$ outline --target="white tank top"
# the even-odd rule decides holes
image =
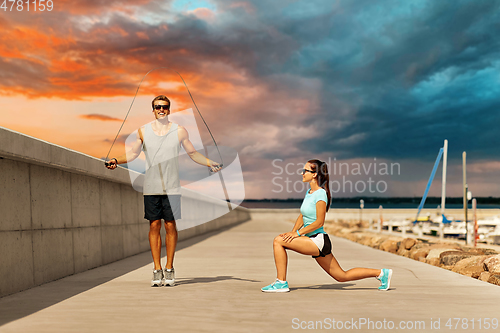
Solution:
[[[142,148],[146,156],[146,169],[143,192],[148,195],[180,194],[180,187],[178,159],[180,147],[178,136],[178,124],[172,123],[168,133],[162,136],[155,134],[152,128],[152,123],[145,125],[145,130],[143,136],[143,144]]]

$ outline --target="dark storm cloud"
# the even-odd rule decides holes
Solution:
[[[459,159],[462,150],[474,150],[478,158],[488,159],[499,154],[495,125],[500,119],[498,108],[500,103],[498,71],[499,40],[493,32],[498,30],[499,7],[496,2],[428,2],[423,8],[410,10],[410,14],[399,13],[394,2],[367,3],[367,8],[353,12],[341,2],[342,13],[341,26],[335,23],[336,15],[332,14],[330,24],[322,27],[330,30],[330,35],[325,37],[325,29],[318,29],[318,35],[324,36],[311,43],[305,42],[301,51],[293,57],[291,69],[300,68],[303,75],[321,77],[324,84],[322,95],[322,117],[310,118],[308,122],[319,128],[317,137],[306,140],[300,145],[304,149],[313,149],[317,153],[331,152],[342,158],[369,157],[433,159],[445,139],[450,140],[450,158]],[[355,21],[360,15],[375,21]],[[302,31],[297,35],[313,35],[312,31]],[[386,15],[379,16],[381,6]],[[309,66],[301,66],[301,61]]]
[[[75,8],[78,12],[66,18],[64,11],[36,19],[58,22],[53,29],[72,41],[53,45],[54,57],[60,57],[70,62],[55,63],[50,69],[30,60],[16,60],[17,64],[7,66],[2,62],[2,88],[19,86],[24,81],[33,92],[59,91],[69,99],[75,93],[84,96],[111,95],[134,91],[135,83],[150,69],[162,64],[207,78],[218,76],[207,64],[223,63],[236,72],[242,72],[253,85],[266,87],[269,93],[266,97],[278,96],[278,102],[253,101],[248,109],[236,108],[228,117],[238,119],[246,125],[272,124],[287,129],[299,124],[315,128],[315,136],[290,141],[299,148],[315,153],[331,154],[339,158],[383,157],[389,159],[421,158],[432,161],[445,138],[450,139],[450,158],[456,158],[461,150],[474,150],[479,158],[489,159],[498,157],[498,143],[495,126],[499,120],[499,70],[500,40],[495,32],[500,31],[499,3],[494,1],[342,1],[320,0],[302,1],[280,0],[272,1],[255,0],[243,2],[213,1],[217,9],[214,21],[200,19],[192,13],[175,13],[166,3],[145,1],[136,17],[126,14],[131,2],[80,1]],[[319,109],[315,109],[312,117],[296,116],[294,105],[286,104],[287,94],[296,95],[297,81],[304,78],[321,82],[316,88],[305,87],[304,98],[315,93],[320,95]],[[278,147],[264,154],[277,158],[287,157],[288,152]],[[276,103],[282,103],[287,114],[277,112]],[[77,65],[83,67],[77,74],[67,70]],[[106,14],[99,18],[97,7]],[[125,8],[116,12],[109,10],[115,7]],[[228,82],[238,85],[232,78],[227,78]],[[280,136],[268,139],[279,140]]]

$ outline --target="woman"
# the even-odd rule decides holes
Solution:
[[[324,270],[337,281],[344,282],[373,277],[378,279],[381,283],[379,290],[388,290],[390,286],[390,280],[392,276],[392,270],[384,269],[354,268],[344,272],[331,252],[331,242],[323,227],[326,213],[330,207],[331,197],[329,187],[329,175],[326,163],[315,159],[307,162],[302,171],[302,181],[310,183],[310,187],[300,208],[301,213],[297,219],[291,232],[281,234],[275,238],[273,244],[275,261],[277,272],[277,278],[275,282],[261,289],[265,292],[288,292],[289,288],[286,280],[287,260],[286,250],[292,250],[305,255],[311,255]]]

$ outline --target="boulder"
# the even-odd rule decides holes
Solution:
[[[424,261],[425,263],[425,258],[426,258],[430,250],[429,248],[420,248],[422,249],[418,249],[415,251],[411,250],[409,253],[410,258],[411,258],[418,261]],[[424,260],[421,260],[422,259]]]
[[[488,282],[496,285],[500,286],[500,275],[491,275],[488,280]]]
[[[359,240],[359,243],[363,245],[370,246],[372,238],[372,235],[368,235],[365,234],[364,236],[363,234]]]
[[[344,235],[343,237],[354,242],[358,241],[357,240],[357,236],[354,234],[349,234],[351,233]]]
[[[463,275],[472,276],[473,274],[477,274],[479,276],[480,273],[484,271],[484,260],[488,258],[488,256],[474,256],[472,257],[463,259],[457,262],[454,267],[452,271]]]
[[[417,240],[413,238],[405,238],[401,243],[401,247],[402,247],[407,250],[410,250],[416,243],[417,245]]]
[[[427,264],[430,264],[434,266],[438,266],[439,268],[440,264],[440,258],[435,258],[435,257],[433,258],[426,258],[425,261]]]
[[[397,252],[398,255],[402,256],[409,257],[409,255],[410,251],[404,248],[404,246],[400,246]]]
[[[492,274],[500,274],[500,255],[494,255],[492,256],[491,256],[484,261],[484,269]]]
[[[487,272],[481,272],[481,274],[480,274],[478,279],[485,282],[489,282],[488,281],[491,275],[491,273]]]
[[[432,259],[436,258],[440,259],[440,255],[445,252],[451,252],[453,251],[458,252],[460,251],[452,248],[431,248],[426,258],[428,259]]]
[[[380,250],[381,250],[393,253],[397,253],[398,248],[397,241],[389,239],[385,240],[380,246]]]
[[[478,279],[481,273],[485,273],[484,272],[476,271],[474,272],[472,272],[470,276],[475,279]]]
[[[389,238],[386,236],[374,236],[371,241],[370,246],[378,249],[383,242]]]
[[[465,248],[465,246],[462,250],[465,252],[476,255],[486,255],[490,253],[486,253],[485,249],[479,248]]]
[[[434,244],[429,244],[429,248],[432,249],[443,249],[458,250],[462,250],[461,246],[457,244],[445,243],[432,243]]]
[[[442,265],[448,266],[452,266],[454,265],[461,260],[467,258],[474,256],[476,254],[471,254],[471,253],[454,250],[450,251],[445,251],[440,254],[440,257]]]

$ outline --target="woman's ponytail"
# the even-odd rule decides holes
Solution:
[[[317,181],[318,185],[326,191],[327,196],[328,200],[326,210],[327,211],[329,210],[331,201],[331,195],[329,187],[329,174],[328,167],[327,163],[316,159],[312,160],[309,160],[308,163],[310,163],[312,167],[312,171],[316,173],[317,173]]]

